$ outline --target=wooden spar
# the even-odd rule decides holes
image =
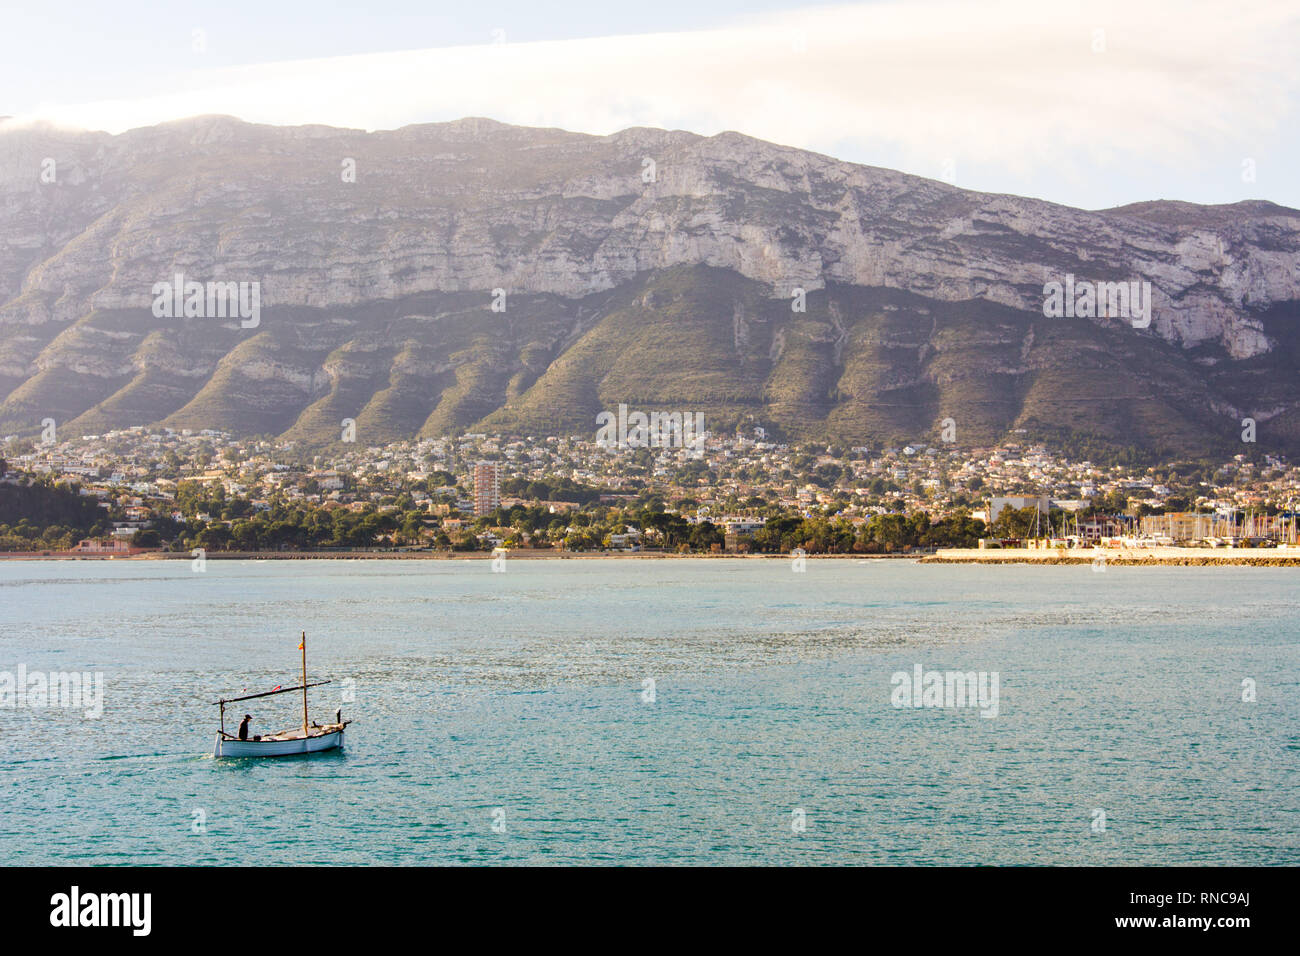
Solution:
[[[332,683],[332,679],[307,684],[302,687],[297,686],[249,695],[232,698],[224,698],[216,702],[211,702],[215,705],[218,705],[224,708],[224,704],[279,694],[294,692],[301,689],[304,690],[308,687],[320,686],[326,684]]]
[[[305,631],[303,631],[300,646],[302,653],[303,695],[303,732],[305,737],[308,731],[308,712],[307,681],[305,641]]]

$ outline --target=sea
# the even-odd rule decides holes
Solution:
[[[1294,865],[1300,862],[1300,575],[1288,568],[927,565],[904,559],[520,559],[498,560],[0,561],[0,860],[7,864],[760,865]],[[341,752],[279,759],[213,759],[219,699],[299,684],[305,631],[309,679],[333,681],[309,692],[312,720],[351,719]],[[302,696],[293,692],[231,705],[226,729],[250,712],[255,733],[300,725]],[[39,695],[31,675],[64,675],[64,695]],[[85,675],[86,695],[71,699],[72,675]]]

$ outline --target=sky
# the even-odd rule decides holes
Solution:
[[[730,130],[860,163],[889,167],[979,190],[1033,196],[1084,208],[1102,208],[1154,198],[1220,203],[1256,198],[1300,208],[1300,0],[890,0],[837,4],[774,0],[649,0],[642,2],[330,2],[63,2],[56,8],[0,0],[0,116],[115,132],[191,115],[223,113],[254,122],[382,129],[475,116],[604,135],[633,125],[683,129],[706,135]]]

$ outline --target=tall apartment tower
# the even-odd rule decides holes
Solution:
[[[476,516],[485,516],[500,507],[500,465],[490,462],[479,462],[474,467],[473,477],[474,485],[474,507]]]

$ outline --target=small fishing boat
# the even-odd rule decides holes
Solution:
[[[299,648],[302,653],[302,685],[285,688],[278,687],[270,691],[231,698],[223,698],[213,703],[220,708],[220,728],[216,736],[214,757],[265,757],[299,755],[343,748],[344,729],[351,721],[342,719],[341,710],[336,711],[334,723],[322,725],[310,722],[307,689],[333,683],[329,680],[308,683],[307,679],[305,637],[304,631]],[[226,731],[224,719],[226,704],[300,691],[303,695],[302,726],[271,734],[250,736],[243,739]]]

